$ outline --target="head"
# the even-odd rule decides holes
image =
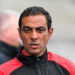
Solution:
[[[52,22],[50,14],[43,8],[41,7],[32,7],[28,8],[22,12],[22,13],[19,20],[19,33],[24,45],[24,49],[27,54],[30,55],[40,56],[45,52],[47,43],[52,34],[53,30],[53,28],[51,28],[51,24]]]
[[[8,10],[2,10],[4,11],[0,12],[0,41],[2,41],[12,46],[19,47],[21,44],[22,46],[22,42],[18,33],[18,27],[19,29],[18,23],[19,15],[16,11]]]

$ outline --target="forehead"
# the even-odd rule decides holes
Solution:
[[[36,15],[34,16],[26,16],[22,18],[22,26],[37,27],[42,26],[43,26],[47,27],[47,23],[46,18],[44,15]]]

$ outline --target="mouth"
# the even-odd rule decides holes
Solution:
[[[37,49],[39,46],[39,44],[30,44],[30,47],[33,49]]]

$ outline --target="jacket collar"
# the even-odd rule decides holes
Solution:
[[[11,56],[16,56],[18,52],[18,48],[15,47],[5,43],[5,42],[0,41],[0,52],[3,52]]]
[[[37,62],[43,63],[47,62],[48,59],[47,58],[48,55],[47,50],[45,51],[43,55],[39,57],[33,56],[27,56],[22,53],[22,50],[25,48],[23,47],[20,51],[17,57],[19,60],[20,61],[24,64],[33,64]]]

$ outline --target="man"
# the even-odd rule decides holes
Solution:
[[[17,30],[19,26],[18,25],[19,14],[15,11],[7,10],[5,10],[1,12],[0,15],[0,64],[2,64],[7,61],[13,58],[17,55],[18,51],[18,48],[21,46],[22,42],[19,35]]]
[[[0,74],[3,75],[75,75],[75,65],[73,63],[66,59],[62,57],[57,55],[50,52],[47,52],[47,48],[46,47],[47,43],[53,32],[53,27],[52,29],[51,24],[52,22],[51,17],[47,11],[41,7],[30,7],[23,11],[23,12],[20,17],[19,22],[19,33],[21,38],[23,42],[24,47],[21,49],[19,55],[10,61],[6,63],[1,65],[0,68]]]

